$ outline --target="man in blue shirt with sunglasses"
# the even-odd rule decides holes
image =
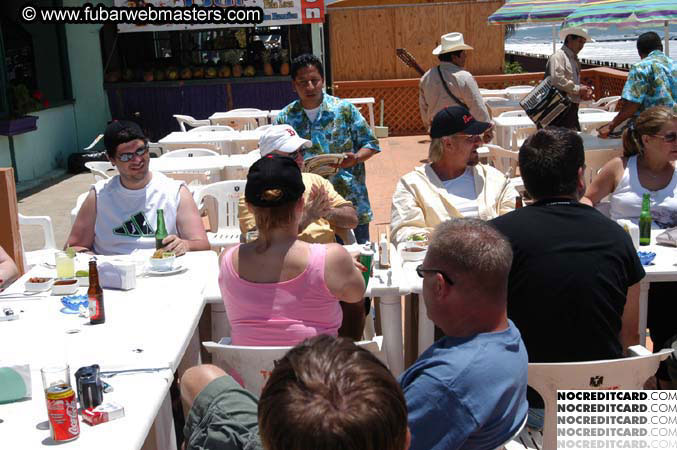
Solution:
[[[183,182],[173,180],[158,172],[150,172],[149,167],[150,158],[147,139],[138,125],[128,121],[113,121],[105,130],[104,143],[109,161],[118,170],[119,174],[107,180],[102,180],[93,185],[76,218],[66,244],[79,251],[91,251],[97,254],[128,254],[137,249],[155,248],[155,235],[158,209],[163,209],[168,236],[163,240],[163,249],[180,255],[192,250],[208,250],[210,246],[194,200]]]
[[[421,354],[418,360],[401,375],[399,379],[407,405],[412,450],[494,449],[502,445],[521,428],[527,414],[527,353],[519,332],[507,316],[507,300],[508,278],[512,261],[512,250],[507,240],[483,220],[472,218],[458,218],[441,223],[433,231],[427,253],[417,272],[423,279],[422,293],[427,315],[446,335]]]

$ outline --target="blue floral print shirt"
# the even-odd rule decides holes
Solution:
[[[622,99],[641,104],[637,114],[653,106],[666,106],[671,107],[677,111],[677,64],[662,52],[658,50],[654,50],[645,58],[632,66],[622,92]]]
[[[285,107],[277,116],[275,124],[287,124],[293,127],[301,137],[312,141],[313,146],[305,151],[306,158],[325,153],[356,153],[362,148],[368,148],[380,152],[379,144],[370,127],[357,108],[349,102],[329,95],[325,93],[317,118],[311,123],[298,99]],[[338,193],[344,198],[352,202],[356,209],[360,225],[369,223],[373,217],[366,186],[365,167],[364,163],[360,163],[348,169],[340,169],[337,174],[329,178]]]

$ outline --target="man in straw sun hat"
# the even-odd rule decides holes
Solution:
[[[560,38],[564,40],[563,46],[550,57],[546,65],[545,73],[551,77],[553,85],[568,96],[572,102],[569,108],[559,115],[550,125],[563,127],[578,131],[581,131],[578,115],[579,103],[583,100],[588,100],[592,98],[592,89],[588,86],[581,84],[580,79],[581,65],[577,56],[587,41],[592,41],[585,28],[567,28],[560,31]]]
[[[453,32],[440,36],[441,43],[431,52],[441,60],[439,65],[429,70],[422,76],[419,86],[419,103],[422,120],[425,126],[429,128],[433,119],[438,112],[450,106],[461,106],[469,110],[473,117],[482,122],[490,122],[490,116],[485,105],[476,82],[470,72],[464,69],[469,50],[474,50],[471,46],[464,43],[463,33]]]

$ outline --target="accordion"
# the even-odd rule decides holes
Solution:
[[[527,95],[520,101],[520,105],[525,111],[531,120],[540,127],[546,127],[570,106],[571,101],[556,88],[552,85],[551,78],[548,76]]]

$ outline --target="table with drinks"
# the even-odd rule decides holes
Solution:
[[[67,448],[142,448],[176,448],[171,407],[168,392],[173,376],[185,354],[192,358],[186,365],[199,364],[199,353],[193,352],[196,341],[196,328],[204,306],[203,292],[209,267],[217,265],[216,253],[210,251],[189,253],[175,259],[175,263],[165,273],[148,264],[155,250],[150,249],[120,256],[96,256],[96,263],[90,263],[91,255],[79,254],[74,258],[62,255],[36,266],[0,294],[0,309],[10,311],[16,320],[0,321],[0,367],[22,367],[24,375],[30,372],[30,385],[16,379],[16,372],[0,371],[0,378],[11,376],[20,397],[30,388],[30,399],[0,405],[0,448],[30,449],[67,441]],[[89,287],[58,285],[51,284],[44,290],[26,291],[36,283],[60,275],[77,275],[73,271],[87,267]],[[94,302],[97,298],[96,280],[99,272],[103,284],[105,263],[124,271],[131,269],[134,275],[131,280],[120,274],[121,289],[103,288],[101,302]],[[77,295],[87,293],[88,308],[73,306],[71,297],[49,294],[73,287]],[[82,407],[92,406],[101,401],[102,414],[95,409],[81,412],[80,418],[74,414],[77,397]],[[92,421],[110,420],[96,425],[84,423],[82,413]],[[81,394],[75,395],[79,384]]]

